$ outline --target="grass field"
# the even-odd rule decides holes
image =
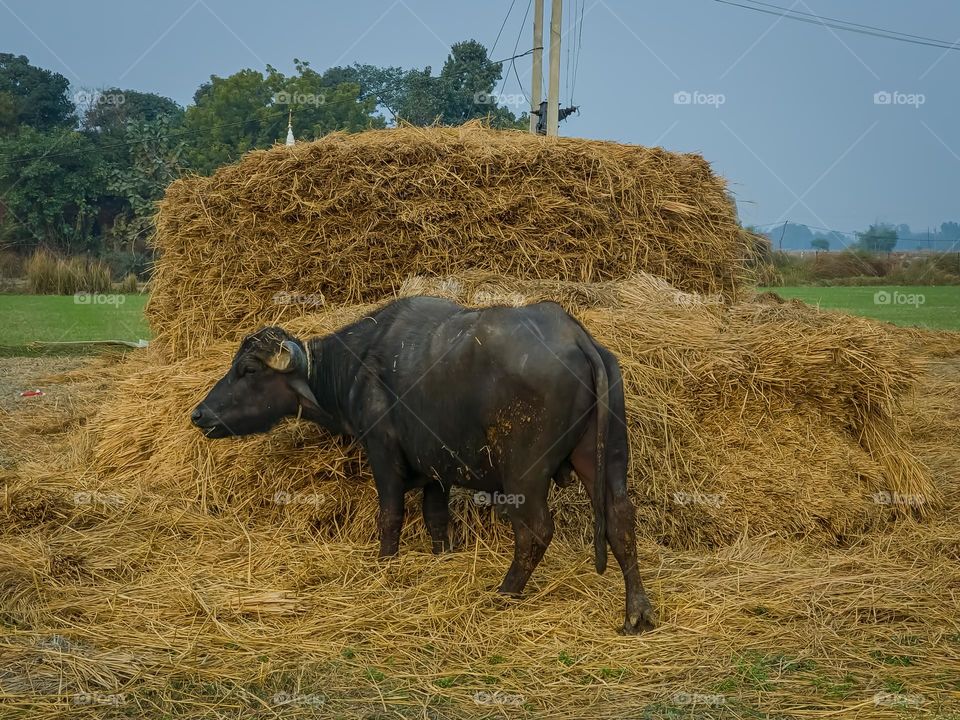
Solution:
[[[150,338],[150,332],[143,314],[147,295],[103,295],[78,298],[70,296],[36,295],[0,295],[0,349],[7,354],[22,351],[29,355],[27,345],[34,341],[51,342],[92,340],[119,340],[136,341],[141,338]]]
[[[834,309],[903,326],[915,326],[938,330],[960,330],[960,286],[820,287],[806,287],[787,287],[759,288],[773,291],[785,298],[798,298],[811,305],[818,305],[825,309]]]

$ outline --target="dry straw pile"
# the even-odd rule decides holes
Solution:
[[[442,275],[476,268],[522,278],[551,278],[586,282],[625,278],[642,270],[665,278],[683,290],[734,297],[740,285],[745,249],[724,183],[699,155],[679,155],[659,149],[566,138],[553,141],[519,132],[493,131],[475,123],[456,128],[405,128],[356,134],[333,134],[315,142],[251,153],[212,176],[184,178],[171,185],[160,207],[155,243],[161,253],[148,314],[160,337],[178,357],[197,349],[206,339],[230,336],[268,314],[288,318],[304,311],[304,303],[281,304],[288,298],[308,295],[334,303],[377,301],[394,293],[410,274]]]

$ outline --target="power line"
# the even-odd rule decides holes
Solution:
[[[528,15],[533,1],[529,0],[522,20],[513,51],[514,57],[510,58],[511,66],[504,75],[498,96],[502,95],[509,77],[510,70],[514,70],[521,92],[526,100],[527,97],[520,82],[518,73],[516,72],[515,63],[516,58],[533,52],[533,49],[520,55],[516,54],[525,26]],[[528,98],[526,103],[530,104]]]
[[[829,21],[871,30],[898,35],[915,39],[938,43],[947,43],[949,42],[933,38],[890,30],[878,27],[830,17],[826,16],[819,16],[813,13],[794,9],[786,9],[780,6],[758,0],[744,0],[752,5],[758,5],[781,10],[787,10],[791,13]]]
[[[872,27],[812,14],[802,15],[797,11],[773,5],[764,5],[771,8],[776,8],[780,12],[729,0],[713,0],[718,3],[750,10],[782,18],[854,33],[913,44],[934,47],[946,50],[960,50],[960,41],[950,42],[942,40],[929,39],[929,42],[913,38],[923,36],[912,36],[894,31],[877,28],[876,32],[871,29],[866,29]]]
[[[580,0],[580,14],[577,31],[578,35],[574,62],[572,86],[570,96],[570,104],[574,106],[574,98],[579,62],[581,56],[582,44],[582,36],[585,0]]]
[[[511,0],[510,5],[498,32],[495,40],[489,52],[489,55],[492,55],[495,50],[506,24],[511,14],[516,1],[517,0]]]

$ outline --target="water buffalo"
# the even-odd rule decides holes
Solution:
[[[266,432],[285,417],[300,416],[361,442],[371,466],[379,498],[380,556],[397,554],[407,490],[423,488],[422,511],[435,553],[448,550],[448,498],[452,484],[474,489],[501,501],[512,523],[515,539],[514,559],[499,589],[506,595],[519,596],[551,541],[555,526],[546,501],[551,481],[564,484],[579,477],[591,499],[594,518],[595,567],[601,574],[606,568],[608,542],[626,579],[626,609],[623,632],[634,634],[654,627],[654,615],[637,570],[634,509],[627,492],[628,447],[622,379],[617,359],[556,303],[544,302],[521,307],[467,308],[433,297],[412,297],[395,300],[366,317],[330,335],[301,341],[278,327],[265,327],[243,340],[229,370],[192,413],[192,421],[210,439]]]

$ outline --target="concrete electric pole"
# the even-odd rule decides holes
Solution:
[[[552,0],[550,31],[549,64],[548,94],[547,101],[547,122],[546,135],[551,136],[557,136],[559,123],[559,90],[561,30],[562,6],[562,0]]]
[[[543,44],[543,20],[544,0],[534,0],[533,43],[533,53],[531,99],[531,110],[529,128],[530,134],[536,134],[539,117],[534,111],[540,112],[541,103]]]

